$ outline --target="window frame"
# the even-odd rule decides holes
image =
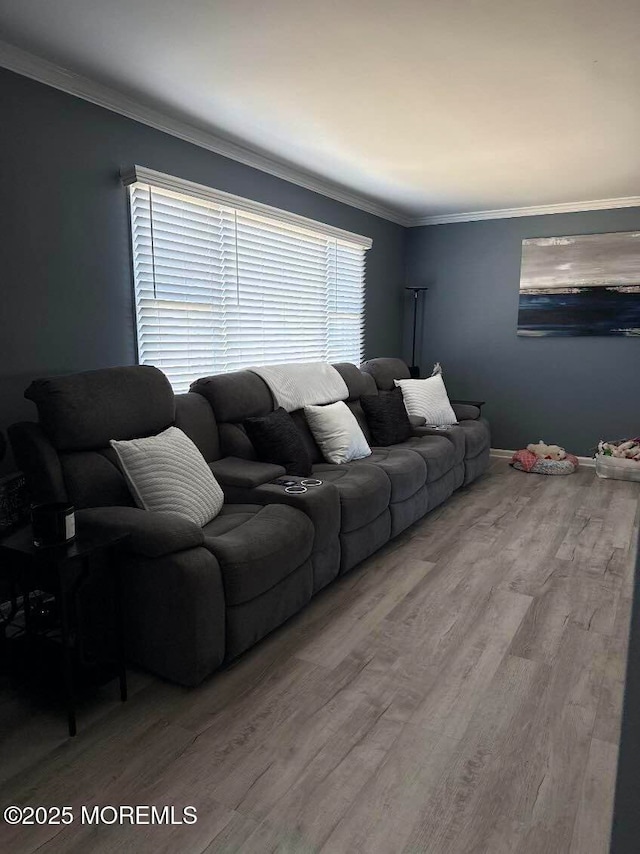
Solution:
[[[358,234],[281,209],[193,182],[178,178],[143,167],[136,166],[121,173],[122,181],[128,191],[129,201],[129,228],[131,255],[132,289],[137,358],[139,364],[144,364],[140,335],[138,293],[139,287],[135,267],[136,238],[133,219],[134,191],[137,187],[148,187],[150,194],[154,190],[164,190],[196,201],[201,201],[235,211],[238,216],[246,215],[266,219],[276,226],[280,225],[285,229],[304,232],[316,239],[335,240],[336,252],[339,245],[347,244],[348,250],[355,253],[362,252],[361,296],[362,302],[359,324],[359,353],[364,356],[366,305],[365,299],[366,293],[365,252],[374,245],[371,238]],[[172,385],[184,385],[180,380],[170,378]],[[240,365],[227,370],[241,369]],[[151,220],[152,236],[153,241],[153,225]],[[185,347],[185,355],[190,351]],[[152,208],[150,200],[150,217]]]

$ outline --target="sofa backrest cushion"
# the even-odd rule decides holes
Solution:
[[[36,404],[41,425],[53,446],[59,451],[85,451],[105,448],[111,439],[128,439],[155,434],[171,425],[175,416],[174,394],[166,377],[160,370],[150,366],[127,366],[34,380],[25,392],[25,397]]]
[[[219,431],[213,411],[206,399],[201,395],[189,392],[184,394],[178,394],[175,398],[175,426],[182,430],[196,445],[207,462],[210,463],[221,458]]]
[[[396,358],[376,358],[364,362],[361,367],[362,371],[372,376],[378,389],[383,390],[390,390],[394,388],[394,380],[409,379],[410,375],[409,368],[403,360]]]
[[[350,402],[359,400],[360,396],[377,393],[377,387],[374,379],[371,375],[360,370],[356,365],[349,363],[336,363],[333,366],[341,375],[347,386],[349,395],[347,400]]]
[[[272,395],[266,383],[256,374],[247,370],[234,372],[201,378],[191,384],[190,391],[204,396],[210,404],[218,424],[225,422],[237,423],[251,417],[260,417],[268,414],[274,410]]]
[[[220,447],[220,456],[234,456],[246,459],[257,459],[256,451],[242,423],[246,419],[270,414],[275,408],[270,390],[261,378],[251,371],[246,370],[201,378],[192,383],[190,390],[206,398],[212,409],[217,424]],[[333,365],[347,385],[349,395],[347,404],[356,417],[367,439],[371,434],[358,399],[365,394],[377,394],[377,388],[374,378],[351,363],[338,363]],[[290,413],[313,463],[323,463],[324,458],[309,428],[303,410],[296,410]]]
[[[108,447],[97,451],[84,451],[62,452],[59,456],[68,499],[78,509],[109,506],[133,506],[134,502],[129,489],[119,467],[115,453],[112,448]]]

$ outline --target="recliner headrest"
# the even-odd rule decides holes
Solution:
[[[128,439],[154,435],[174,423],[175,415],[175,401],[171,385],[163,372],[152,366],[124,366],[34,380],[24,393],[24,397],[34,402],[37,408],[41,425],[52,444],[59,451],[77,451],[105,448],[111,439]]]
[[[191,384],[190,391],[204,396],[210,404],[218,423],[242,421],[247,418],[263,416],[273,411],[274,405],[272,395],[267,385],[258,375],[248,369],[234,372],[201,378]]]
[[[369,374],[363,372],[355,365],[351,363],[337,363],[332,365],[340,374],[347,386],[349,394],[348,401],[353,401],[357,400],[364,395],[377,393],[375,382]]]
[[[390,390],[394,388],[394,380],[406,379],[410,379],[410,372],[408,367],[402,359],[396,358],[375,358],[362,363],[361,370],[369,374],[374,378],[377,388],[381,390]]]

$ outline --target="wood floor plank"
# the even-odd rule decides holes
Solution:
[[[360,597],[354,600],[350,607],[334,618],[323,631],[316,633],[313,639],[302,644],[295,654],[300,659],[333,668],[378,625],[381,620],[426,577],[435,564],[419,560],[403,560],[397,567],[396,572],[368,596]]]
[[[615,777],[617,761],[618,746],[594,737],[591,741],[587,766],[583,781],[580,801],[572,836],[570,854],[605,854],[609,851],[611,820],[613,809],[614,790],[608,782]]]
[[[519,473],[501,460],[492,460],[490,471],[314,598],[307,608],[241,658],[191,691],[134,673],[132,698],[124,706],[102,691],[85,699],[79,736],[69,741],[58,712],[0,687],[0,800],[6,804],[165,804],[197,806],[200,817],[196,827],[0,827],[0,849],[15,852],[156,851],[221,854],[342,854],[389,854],[427,852],[435,854],[599,854],[607,849],[634,580],[634,554],[640,519],[640,484],[600,480],[586,467],[571,477],[551,478]]]

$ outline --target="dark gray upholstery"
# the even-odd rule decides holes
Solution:
[[[372,448],[372,455],[362,460],[353,462],[347,465],[354,467],[373,464],[384,471],[389,480],[391,489],[390,502],[403,501],[412,496],[422,488],[427,481],[427,466],[422,456],[414,451],[393,447]]]
[[[301,436],[313,463],[319,463],[324,461],[322,454],[310,430],[303,411],[298,410],[291,413],[291,415]]]
[[[131,660],[162,677],[184,685],[195,686],[221,665],[225,654],[225,606],[221,575],[217,560],[205,547],[197,547],[161,557],[126,556],[122,558],[123,598],[127,655]]]
[[[406,379],[410,378],[410,373],[407,365],[403,360],[396,358],[378,358],[366,361],[361,366],[362,371],[372,376],[378,389],[383,390],[390,390],[395,387],[394,380],[398,379]]]
[[[308,561],[286,577],[278,584],[252,600],[239,605],[232,605],[227,608],[226,621],[226,659],[231,660],[252,646],[303,608],[310,601],[313,591],[313,582],[311,565]]]
[[[270,481],[284,474],[284,467],[260,462],[241,422],[266,415],[274,411],[272,395],[264,381],[248,370],[195,381],[190,392],[174,398],[163,375],[155,369],[132,367],[33,382],[27,394],[38,404],[42,425],[16,424],[10,433],[16,455],[38,500],[71,500],[78,508],[78,528],[129,532],[130,536],[122,561],[128,645],[132,659],[155,673],[186,685],[195,685],[223,662],[237,656],[302,608],[312,596],[340,573],[347,572],[479,474],[489,464],[489,425],[469,407],[459,410],[460,424],[447,431],[428,430],[412,419],[413,435],[405,442],[374,450],[368,458],[339,466],[325,463],[301,410],[290,414],[313,463],[313,472],[324,484],[297,496]],[[183,430],[195,443],[223,487],[226,502],[219,516],[201,529],[177,514],[155,514],[135,508],[108,439],[152,435],[173,424]],[[393,387],[393,379],[408,377],[408,367],[398,359],[378,359],[367,362],[362,371],[352,364],[335,365],[350,390],[347,404],[369,439],[371,435],[360,401],[362,396]]]
[[[320,486],[308,489],[306,493],[296,494],[286,493],[282,486],[270,482],[253,488],[226,485],[224,489],[227,500],[235,503],[278,504],[288,505],[304,512],[312,521],[315,533],[312,557],[314,594],[338,575],[340,561],[340,545],[338,536],[340,529],[340,496],[337,488],[329,483],[324,483]]]
[[[481,453],[476,456],[465,461],[465,468],[464,485],[468,485],[483,473],[488,467],[490,463],[490,448],[486,447]]]
[[[371,445],[372,441],[370,428],[363,409],[359,401],[350,401],[346,404],[356,418],[361,429],[368,443]]]
[[[152,558],[166,555],[203,545],[204,537],[202,529],[184,516],[171,512],[150,512],[134,507],[111,506],[81,510],[76,512],[76,522],[79,528],[88,532],[98,531],[129,535],[125,545],[126,551]]]
[[[286,472],[283,466],[251,460],[244,460],[237,457],[226,457],[210,463],[211,470],[222,487],[238,487],[251,489],[283,476]]]
[[[175,395],[175,426],[183,431],[197,446],[205,459],[209,463],[218,459],[221,455],[218,429],[212,409],[201,395],[192,393]]]
[[[427,473],[427,483],[431,483],[437,480],[444,474],[452,469],[457,462],[455,447],[447,437],[435,435],[437,436],[415,436],[402,443],[390,447],[397,449],[409,450],[420,455],[426,463]]]
[[[455,446],[454,465],[458,465],[462,458],[465,468],[464,485],[469,484],[488,467],[491,441],[489,426],[485,419],[481,418],[479,408],[469,404],[453,403],[453,407],[459,422],[449,430],[441,431],[414,425],[414,435],[422,437],[435,436],[439,435],[446,438]],[[402,360],[390,358],[379,358],[370,360],[362,365],[362,369],[373,377],[379,390],[394,388],[394,379],[409,379],[409,369]],[[443,468],[441,464],[435,465],[438,461],[434,459],[428,477],[429,484],[441,477]],[[409,447],[419,450],[413,442]]]
[[[439,429],[435,427],[416,427],[413,431],[414,435],[419,436],[442,436],[448,439],[453,443],[455,450],[455,459],[456,463],[460,462],[465,458],[466,444],[466,438],[465,433],[460,424],[451,426],[444,429]]]
[[[465,457],[470,458],[475,457],[490,446],[490,431],[488,423],[485,419],[481,418],[474,421],[464,421],[460,423],[460,429],[464,431],[466,447],[465,452]]]
[[[422,518],[428,512],[429,492],[430,487],[425,484],[423,487],[411,496],[401,501],[394,502],[390,504],[391,524],[391,538],[396,536],[415,522]]]
[[[340,574],[344,574],[373,554],[391,538],[391,514],[389,509],[385,509],[379,516],[360,528],[340,535],[341,550],[340,569]]]
[[[451,405],[458,421],[473,420],[480,418],[480,408],[474,405],[468,404],[462,404],[451,402]]]
[[[204,396],[211,406],[218,422],[242,422],[245,418],[263,416],[274,410],[272,395],[266,383],[256,374],[247,370],[201,378],[191,384],[190,390]]]
[[[391,490],[389,479],[382,469],[372,464],[363,463],[359,465],[352,464],[336,465],[321,463],[313,466],[313,475],[326,482],[334,484],[339,492],[341,512],[341,532],[346,533],[360,528],[376,518],[387,509],[390,502]]]
[[[96,451],[72,451],[61,453],[59,457],[68,498],[77,509],[115,505],[134,505],[134,500],[118,465],[116,454],[110,446]]]
[[[218,429],[221,452],[221,456],[229,456],[252,460],[256,460],[256,452],[253,445],[250,440],[243,425],[234,423],[218,423]]]
[[[65,502],[68,498],[59,457],[39,424],[28,422],[20,422],[9,427],[8,434],[15,460],[19,468],[25,475],[33,503]]]
[[[341,375],[347,386],[349,393],[348,401],[354,401],[367,394],[377,394],[377,387],[374,378],[367,373],[363,373],[356,365],[349,363],[335,363],[333,366]]]
[[[428,484],[428,511],[430,511],[442,503],[454,493],[456,481],[456,470],[450,469],[437,480]]]
[[[313,525],[305,514],[291,507],[278,505],[225,505],[219,516],[204,526],[205,545],[215,556],[220,564],[227,605],[236,605],[250,600],[270,589],[308,560],[312,550],[314,534]]]
[[[35,380],[25,392],[25,397],[36,404],[40,423],[52,444],[58,451],[71,450],[77,451],[103,448],[113,439],[123,440],[156,434],[174,423],[175,414],[174,395],[166,376],[156,368],[148,366],[112,368],[69,375]]]

